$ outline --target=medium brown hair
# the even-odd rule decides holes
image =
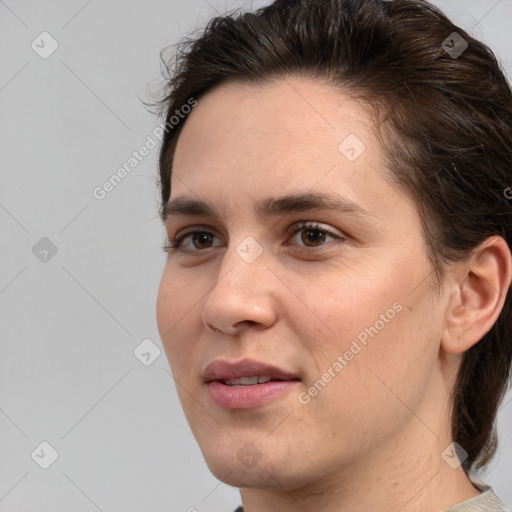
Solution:
[[[246,13],[239,11],[212,19],[198,36],[178,43],[173,66],[162,54],[167,84],[163,96],[156,104],[165,119],[167,130],[161,145],[159,164],[162,210],[170,196],[170,180],[175,147],[186,117],[176,126],[171,123],[171,117],[193,98],[197,100],[217,85],[228,82],[248,82],[262,84],[292,76],[317,78],[339,86],[374,107],[377,121],[375,131],[384,149],[393,180],[415,201],[419,211],[436,289],[443,278],[446,263],[467,259],[479,244],[492,235],[500,235],[512,247],[511,213],[512,201],[505,192],[512,184],[512,95],[510,87],[492,51],[453,23],[429,2],[419,0],[277,0],[268,6]],[[463,465],[465,471],[485,466],[495,454],[497,445],[495,419],[511,374],[512,350],[512,301],[508,292],[503,310],[491,330],[477,343],[464,353],[452,395],[451,429],[453,439],[469,454]],[[450,48],[462,49],[460,36],[468,45],[460,56],[450,52]]]

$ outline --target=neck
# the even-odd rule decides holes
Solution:
[[[269,482],[276,482],[265,489],[245,488],[240,489],[245,512],[290,512],[305,511],[326,512],[366,512],[370,510],[377,512],[399,511],[404,512],[438,512],[443,511],[458,503],[481,494],[473,485],[460,466],[454,469],[440,456],[452,442],[446,420],[449,411],[445,409],[428,414],[428,410],[420,410],[411,414],[410,422],[400,431],[377,447],[373,446],[366,454],[358,454],[358,460],[343,461],[336,467],[317,475],[308,485],[296,488],[288,483],[285,487],[279,483],[279,475],[269,475]]]

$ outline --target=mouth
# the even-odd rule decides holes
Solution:
[[[278,379],[274,379],[267,375],[265,376],[257,376],[243,377],[231,379],[222,379],[218,381],[224,384],[233,387],[243,387],[255,385],[260,384],[264,384],[270,382],[281,382],[284,380]]]
[[[237,362],[232,362],[225,360],[217,360],[207,366],[203,374],[203,379],[208,389],[210,398],[217,407],[224,409],[249,409],[263,406],[269,402],[282,398],[301,382],[298,376],[277,367],[253,360],[245,359]]]

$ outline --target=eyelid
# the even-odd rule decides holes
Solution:
[[[198,224],[197,225],[193,225],[185,228],[177,232],[173,237],[174,241],[177,239],[187,235],[188,234],[192,234],[198,231],[212,232],[212,234],[216,234],[213,232],[215,231],[211,226]]]
[[[315,221],[308,221],[302,220],[292,224],[286,231],[287,236],[294,234],[299,230],[304,228],[317,229],[324,231],[335,237],[342,238],[347,238],[342,234],[338,233],[329,226]],[[172,243],[188,234],[192,234],[199,231],[211,232],[211,226],[203,225],[194,225],[177,232],[178,233],[173,237]],[[214,232],[211,233],[217,236]]]
[[[296,222],[289,227],[286,232],[287,236],[295,234],[298,231],[305,228],[313,229],[317,229],[325,232],[334,237],[341,239],[346,239],[347,237],[343,234],[332,228],[328,225],[315,221],[306,221],[303,220]]]
[[[184,239],[199,232],[206,232],[211,234],[218,239],[221,239],[210,226],[202,225],[194,225],[183,229],[174,236],[172,241],[169,239],[163,249],[168,252],[171,248],[180,251],[192,253],[203,253],[216,247],[214,246],[203,249],[187,249],[183,247]],[[329,226],[317,221],[310,221],[303,220],[295,222],[287,229],[285,233],[287,237],[295,236],[296,234],[305,229],[319,230],[324,232],[339,242],[344,243],[348,242],[348,238]],[[311,253],[320,251],[325,247],[329,247],[333,242],[324,243],[316,246],[303,246],[296,244],[291,244],[287,242],[283,245],[288,246],[292,246],[296,245],[297,250],[304,251]]]
[[[166,245],[164,246],[164,250],[168,252],[172,249],[179,251],[196,253],[205,252],[209,249],[215,248],[216,246],[200,250],[188,249],[183,247],[184,241],[189,236],[199,232],[206,232],[211,234],[216,238],[220,239],[220,237],[216,234],[216,230],[211,228],[211,226],[203,225],[193,225],[178,231],[178,233],[172,237],[172,241],[168,238]]]
[[[301,221],[294,222],[285,232],[287,236],[295,233],[296,230],[304,227],[308,227],[312,229],[321,229],[335,236],[342,238],[345,236],[341,233],[336,232],[330,226],[317,221],[299,220]],[[172,237],[175,241],[176,239],[186,235],[186,234],[193,233],[197,231],[211,231],[211,230],[215,231],[211,226],[198,224],[184,228],[179,231]]]

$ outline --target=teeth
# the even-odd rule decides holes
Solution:
[[[232,386],[243,386],[254,385],[260,383],[265,383],[271,381],[271,378],[268,376],[253,376],[249,377],[244,377],[233,379],[228,379],[221,381],[225,384]]]

